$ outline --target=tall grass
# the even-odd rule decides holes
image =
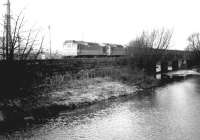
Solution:
[[[42,86],[46,89],[51,90],[56,90],[59,88],[63,88],[63,86],[71,88],[78,88],[76,87],[87,85],[88,80],[89,81],[91,82],[92,79],[99,78],[106,78],[111,80],[115,80],[132,84],[139,84],[145,81],[150,81],[154,79],[153,77],[147,76],[144,72],[139,69],[133,69],[127,66],[122,68],[123,67],[119,67],[109,66],[111,67],[98,68],[92,69],[88,69],[82,70],[75,74],[72,74],[67,72],[63,74],[59,74],[57,73],[51,76],[47,77],[43,80],[43,84],[39,85]]]

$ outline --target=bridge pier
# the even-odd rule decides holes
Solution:
[[[168,62],[167,61],[163,61],[162,63],[161,61],[161,73],[165,73],[168,72]]]
[[[176,61],[172,61],[172,68],[173,72],[174,70],[178,70],[179,69],[179,65],[178,60],[174,60]]]
[[[187,64],[187,60],[182,60],[181,68],[184,69],[188,67]]]

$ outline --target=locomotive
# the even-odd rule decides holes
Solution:
[[[63,46],[64,52],[64,56],[67,57],[93,57],[110,56],[122,56],[126,55],[126,47],[122,45],[117,44],[103,43],[102,44],[98,43],[88,42],[82,41],[68,40],[64,42]]]

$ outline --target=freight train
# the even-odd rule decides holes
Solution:
[[[93,57],[110,56],[125,56],[126,54],[126,47],[122,45],[115,44],[103,43],[102,44],[90,42],[78,41],[72,40],[68,40],[64,42],[63,46],[64,52],[64,56],[67,57]]]

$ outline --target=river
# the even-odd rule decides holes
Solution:
[[[61,112],[57,117],[51,118],[39,124],[32,124],[27,127],[16,129],[0,135],[0,139],[31,139],[62,140],[200,140],[200,82],[196,79],[188,79],[188,80],[176,82],[157,88],[154,90],[147,91],[134,97],[125,98],[109,101],[102,102],[89,107],[80,109],[70,112]]]

